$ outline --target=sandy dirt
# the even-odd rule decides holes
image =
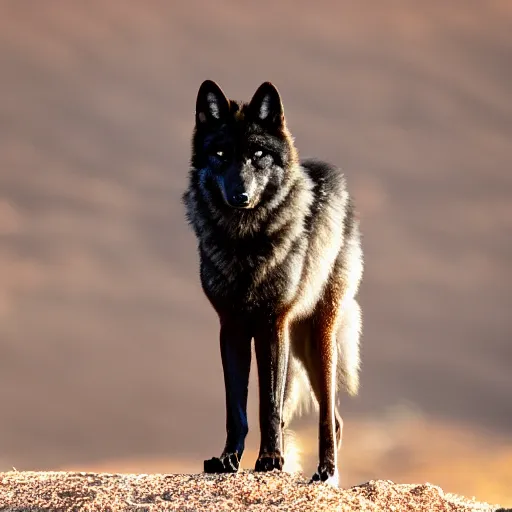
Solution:
[[[50,473],[12,472],[0,474],[0,509],[6,511],[100,511],[104,512],[127,511],[147,512],[159,510],[191,511],[278,511],[282,512],[321,511],[349,512],[354,511],[428,511],[443,512],[490,511],[496,508],[457,496],[446,494],[438,487],[430,484],[414,485],[399,485],[389,481],[373,481],[345,490],[334,489],[323,484],[310,485],[302,475],[243,473],[236,475],[128,475],[111,474],[54,472]]]

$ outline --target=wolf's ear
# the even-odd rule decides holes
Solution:
[[[279,92],[273,84],[269,82],[264,82],[256,91],[250,103],[250,108],[254,117],[261,122],[277,126],[284,124],[284,111]]]
[[[203,125],[212,122],[218,122],[226,118],[229,113],[229,101],[219,86],[214,82],[210,80],[205,80],[200,86],[196,102],[196,126]]]

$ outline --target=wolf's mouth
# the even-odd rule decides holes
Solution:
[[[239,192],[227,194],[222,177],[218,177],[217,181],[224,203],[228,206],[233,209],[241,210],[245,210],[254,208],[255,204],[254,198],[253,198],[246,192]]]
[[[254,205],[252,204],[248,204],[243,206],[239,206],[231,204],[227,202],[226,201],[227,206],[234,210],[250,210],[254,209]]]

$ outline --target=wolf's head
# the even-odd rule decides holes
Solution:
[[[192,165],[194,172],[198,172],[198,183],[202,192],[212,206],[227,214],[236,210],[254,210],[271,207],[272,203],[277,205],[290,179],[291,170],[297,161],[297,153],[291,136],[286,126],[281,98],[276,87],[267,81],[258,88],[249,104],[229,100],[215,82],[206,79],[198,90],[192,152]]]

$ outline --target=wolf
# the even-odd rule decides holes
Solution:
[[[258,372],[260,445],[255,471],[282,470],[284,461],[283,434],[302,405],[309,402],[317,406],[319,414],[319,465],[312,479],[337,486],[339,481],[337,455],[342,439],[342,421],[336,401],[342,387],[354,396],[359,386],[361,311],[356,299],[363,271],[363,259],[358,218],[342,172],[337,167],[316,159],[300,159],[285,119],[280,93],[271,82],[263,82],[248,103],[230,100],[215,82],[207,80],[201,84],[197,95],[188,186],[182,197],[188,221],[197,237],[200,265],[200,281],[205,294],[218,316],[220,325],[220,350],[224,376],[226,407],[226,441],[221,455],[204,461],[204,471],[208,473],[238,472],[248,430],[247,403],[252,340],[254,344]]]

